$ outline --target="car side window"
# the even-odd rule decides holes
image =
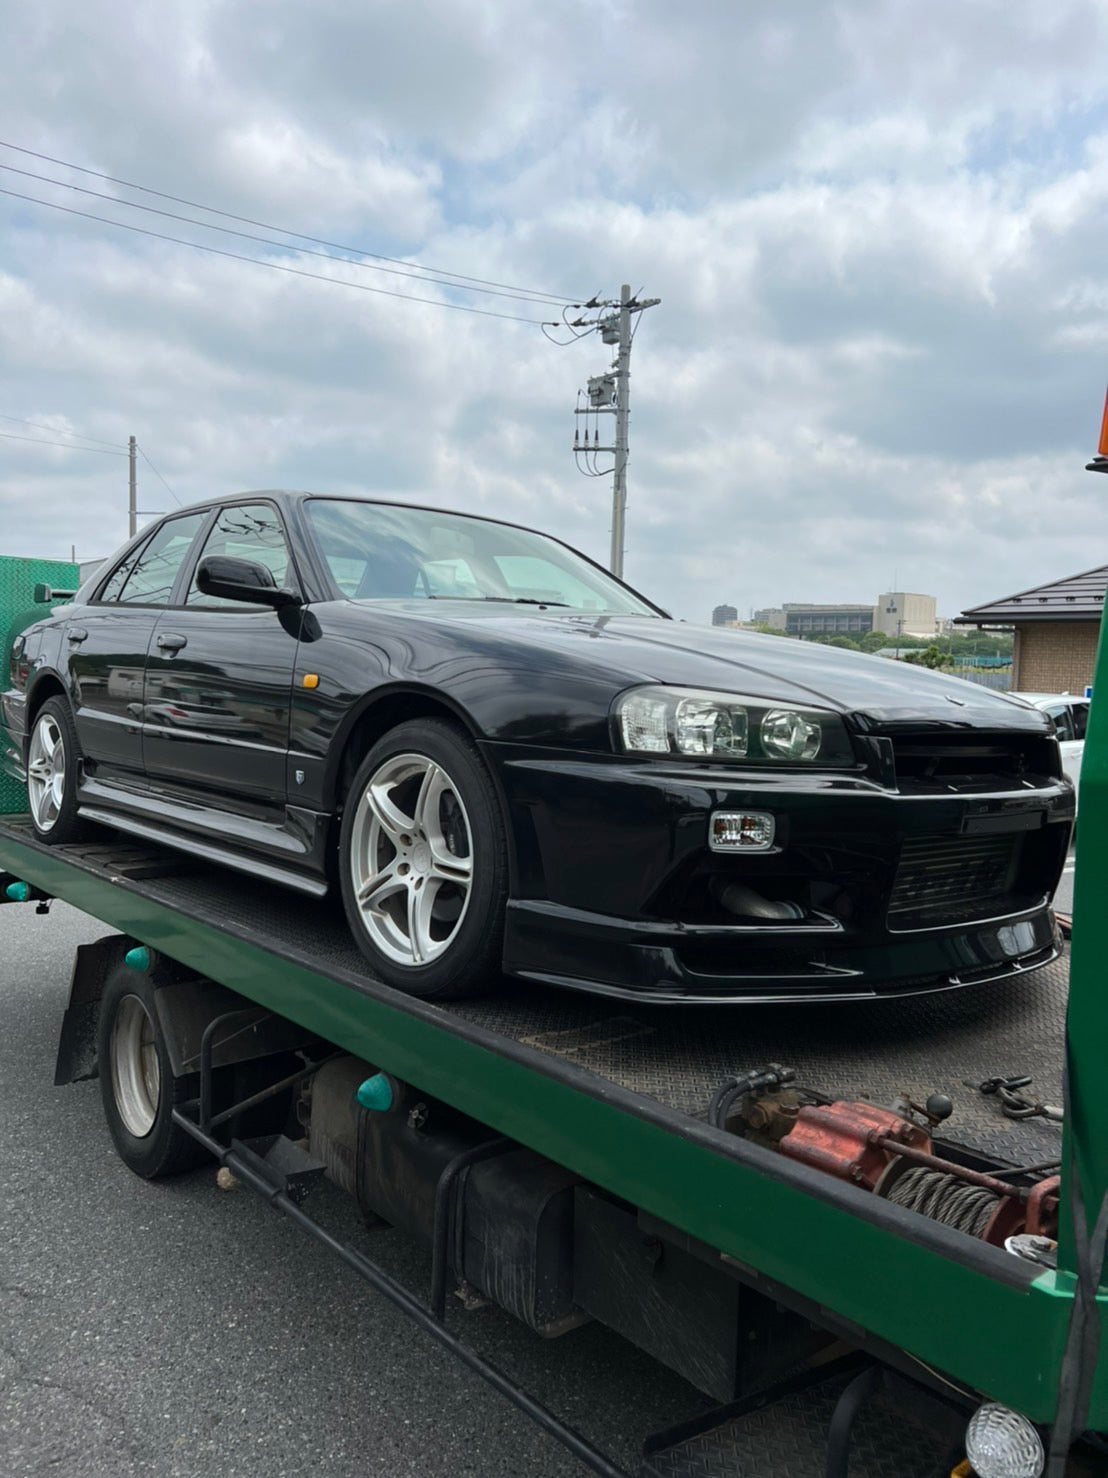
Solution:
[[[1057,705],[1046,710],[1048,716],[1052,721],[1056,737],[1061,741],[1067,741],[1074,738],[1074,734],[1068,706],[1064,705]]]
[[[102,591],[99,601],[168,606],[177,575],[196,536],[208,516],[206,510],[198,513],[168,520],[159,527],[141,548],[136,557],[131,556],[115,570]]]
[[[1078,740],[1084,740],[1086,736],[1089,710],[1089,702],[1074,702],[1071,706],[1071,710],[1074,732],[1073,737]]]
[[[143,541],[132,549],[128,554],[116,567],[101,590],[98,599],[102,602],[113,603],[117,601],[124,586],[137,561],[144,550],[148,541]]]
[[[221,511],[201,550],[197,565],[208,556],[228,556],[261,564],[271,572],[276,588],[296,587],[295,573],[291,568],[291,554],[277,510],[270,505],[260,504],[229,507]],[[244,603],[204,594],[198,589],[194,570],[186,598],[187,606],[210,607],[241,607]]]

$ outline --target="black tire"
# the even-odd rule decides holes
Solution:
[[[104,1113],[113,1142],[123,1162],[135,1173],[147,1180],[179,1173],[201,1164],[207,1157],[205,1149],[172,1121],[172,1110],[196,1092],[196,1077],[174,1078],[154,1002],[155,988],[149,976],[119,963],[108,975],[101,998],[97,1037],[99,1076]],[[148,1023],[147,1052],[153,1054],[151,1066],[156,1062],[156,1085],[138,1068],[128,1090],[126,1083],[129,1065],[138,1066],[128,1042],[135,1022]],[[136,1111],[148,1106],[151,1122],[145,1133],[139,1132]]]
[[[500,980],[508,873],[508,850],[497,792],[474,743],[458,726],[440,719],[420,719],[402,723],[375,743],[356,772],[346,799],[339,841],[339,872],[344,905],[351,932],[377,977],[408,994],[422,998],[457,998],[482,992]],[[386,788],[393,770],[402,775],[409,759],[414,767],[413,778],[387,790],[400,809],[410,804],[412,820],[418,820],[414,791],[423,792],[417,761],[436,768],[443,784],[429,768],[424,775],[433,782],[426,829],[403,831],[395,844],[365,796],[371,780],[382,777]],[[404,881],[379,909],[361,907],[357,896],[395,864],[394,882],[407,866]],[[409,938],[426,941],[428,958],[405,957],[405,919]],[[426,925],[411,926],[415,896],[431,899],[421,917]],[[461,879],[468,867],[468,884],[442,876],[444,871]],[[414,893],[426,882],[427,895]]]
[[[28,754],[28,786],[32,825],[39,840],[52,845],[63,845],[83,839],[88,833],[87,825],[77,817],[77,780],[81,757],[74,720],[68,702],[58,695],[47,699],[36,713],[32,726]],[[47,802],[43,788],[43,801],[36,805],[36,795],[42,783],[29,770],[36,762],[36,746],[40,732],[52,731],[59,740],[54,754],[61,760],[51,766],[51,774],[61,778],[61,797]]]

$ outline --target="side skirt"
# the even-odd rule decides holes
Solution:
[[[110,827],[187,853],[192,857],[201,858],[304,893],[314,897],[323,897],[330,891],[325,879],[313,878],[255,857],[248,857],[197,838],[176,833],[153,823],[99,807],[81,804],[78,813],[84,818]]]

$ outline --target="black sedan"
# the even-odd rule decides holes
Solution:
[[[268,491],[217,501],[164,518],[129,543],[77,595],[16,638],[0,720],[5,766],[26,779],[33,824],[42,841],[66,844],[93,821],[319,896],[337,883],[354,936],[380,979],[424,998],[471,994],[499,974],[657,1001],[844,999],[946,988],[1022,972],[1052,960],[1058,945],[1048,901],[1064,861],[1075,802],[1046,719],[1034,710],[951,677],[823,646],[680,623],[563,543],[513,525],[426,507]]]

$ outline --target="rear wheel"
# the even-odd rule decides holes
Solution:
[[[80,839],[85,830],[77,815],[77,776],[80,757],[75,726],[69,706],[64,698],[56,696],[45,701],[34,719],[28,748],[27,781],[28,800],[33,828],[39,840],[60,845]]]
[[[340,873],[344,903],[353,935],[379,977],[409,994],[427,998],[459,997],[481,990],[499,975],[507,881],[507,849],[497,796],[485,766],[468,736],[446,721],[427,719],[401,724],[374,745],[355,775],[347,800],[340,837]]]
[[[183,1171],[203,1162],[205,1149],[173,1121],[172,1110],[189,1097],[190,1079],[173,1077],[169,1055],[158,1020],[153,982],[145,974],[130,969],[121,962],[108,977],[101,998],[98,1031],[99,1080],[105,1117],[116,1149],[129,1169],[149,1180]]]

